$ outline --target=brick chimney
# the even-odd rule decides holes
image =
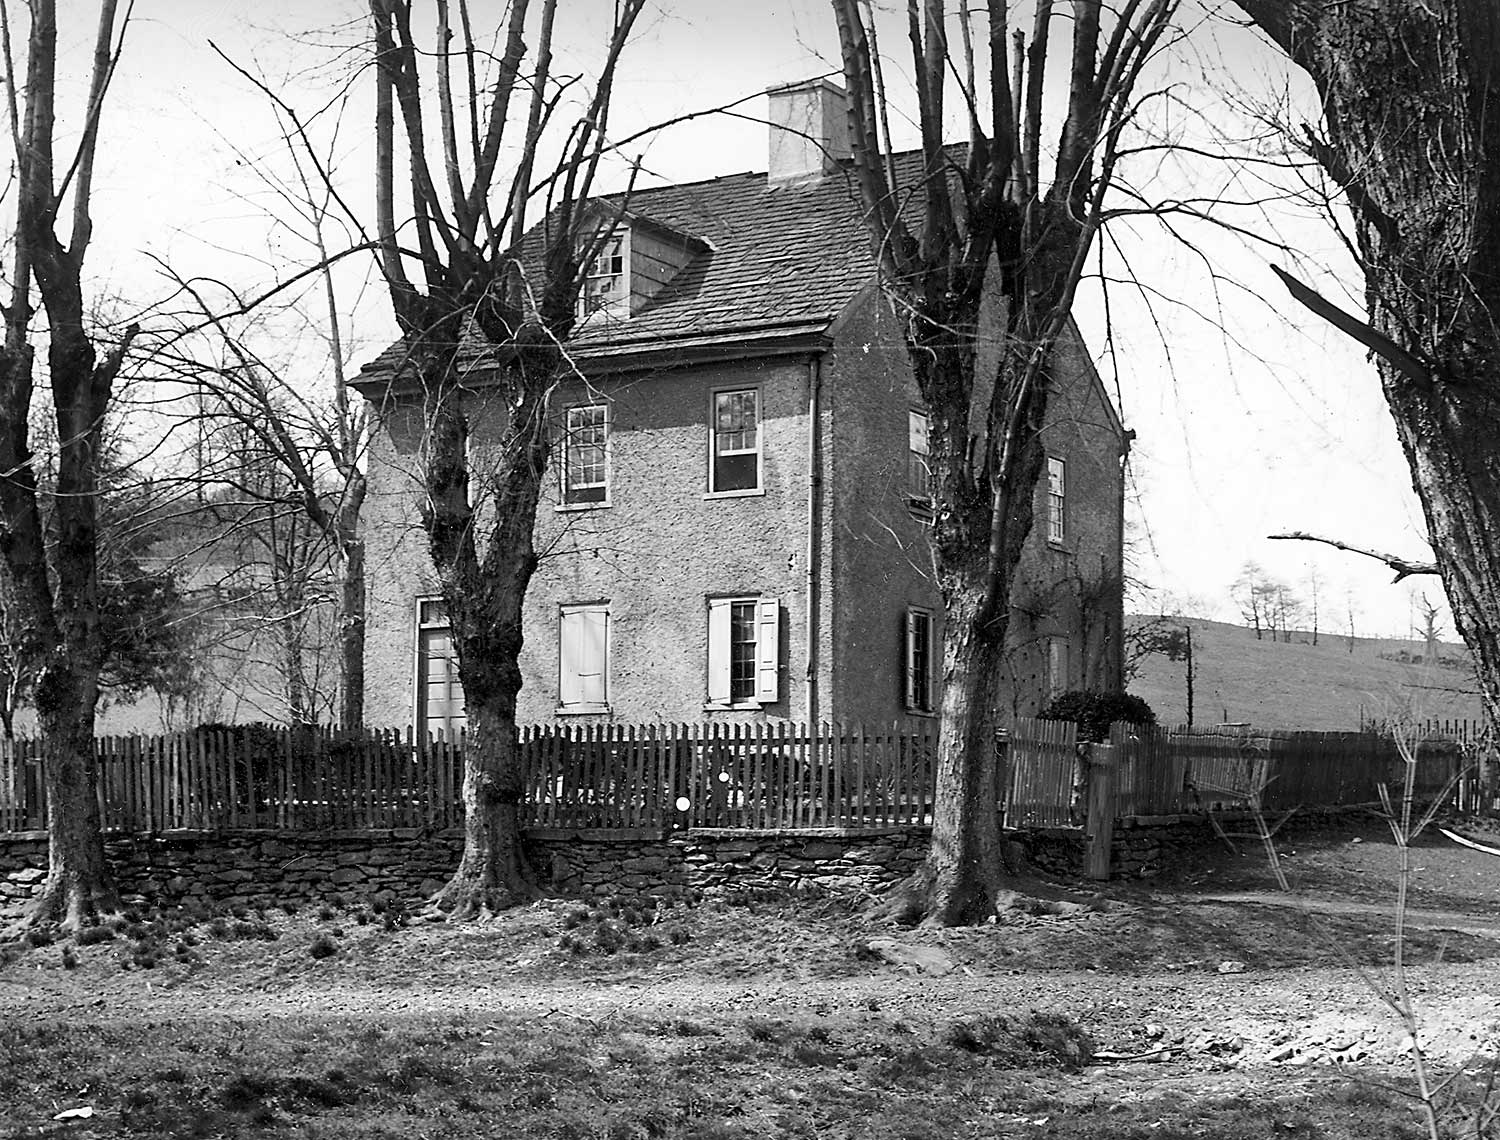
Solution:
[[[814,183],[836,167],[838,160],[849,157],[846,92],[826,77],[792,83],[769,89],[769,155],[768,182],[772,187]]]

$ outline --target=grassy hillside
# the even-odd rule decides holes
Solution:
[[[1439,654],[1447,664],[1436,667],[1402,663],[1421,660],[1423,643],[1396,639],[1354,639],[1352,649],[1346,636],[1323,633],[1314,647],[1311,633],[1293,631],[1290,643],[1257,640],[1253,629],[1196,619],[1178,619],[1191,627],[1195,654],[1195,723],[1250,722],[1262,727],[1354,731],[1362,721],[1387,720],[1409,713],[1423,719],[1479,718],[1482,710],[1464,647],[1444,642]],[[1144,659],[1128,690],[1148,701],[1164,724],[1186,721],[1185,664],[1154,655]],[[1131,628],[1152,618],[1132,615],[1126,621]]]

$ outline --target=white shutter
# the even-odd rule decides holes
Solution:
[[[728,704],[730,700],[730,669],[731,605],[727,599],[709,599],[708,606],[707,696],[709,702],[715,704]]]
[[[585,615],[580,611],[565,610],[561,613],[559,645],[560,649],[559,666],[559,704],[563,706],[577,705],[583,699],[580,681],[582,646],[582,628]]]
[[[607,662],[607,633],[608,611],[602,607],[579,611],[576,615],[579,619],[579,657],[578,676],[579,698],[583,704],[603,705],[607,702],[606,684]]]
[[[779,601],[774,598],[760,598],[757,604],[756,679],[756,699],[762,703],[773,703],[779,699]]]

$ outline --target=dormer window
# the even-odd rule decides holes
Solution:
[[[584,317],[602,310],[618,317],[628,316],[629,286],[627,258],[628,254],[628,232],[618,228],[605,242],[589,266],[579,298],[580,315]]]

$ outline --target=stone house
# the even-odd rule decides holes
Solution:
[[[760,719],[874,721],[933,714],[940,677],[942,612],[927,540],[926,418],[903,347],[900,324],[881,295],[847,162],[843,91],[824,80],[772,90],[769,170],[633,192],[611,242],[594,263],[582,303],[589,313],[568,347],[578,374],[558,392],[555,467],[539,511],[537,548],[545,554],[528,596],[521,719],[607,718],[626,723]],[[1128,437],[1076,331],[1069,328],[1044,431],[1048,473],[1037,489],[1036,522],[1013,604],[1010,711],[1028,715],[1062,689],[1120,685],[1122,472]],[[366,672],[368,722],[451,728],[462,723],[462,695],[417,509],[421,415],[377,361],[355,383],[379,410],[365,514],[369,581]],[[476,375],[470,410],[473,466],[480,471],[495,417]]]

